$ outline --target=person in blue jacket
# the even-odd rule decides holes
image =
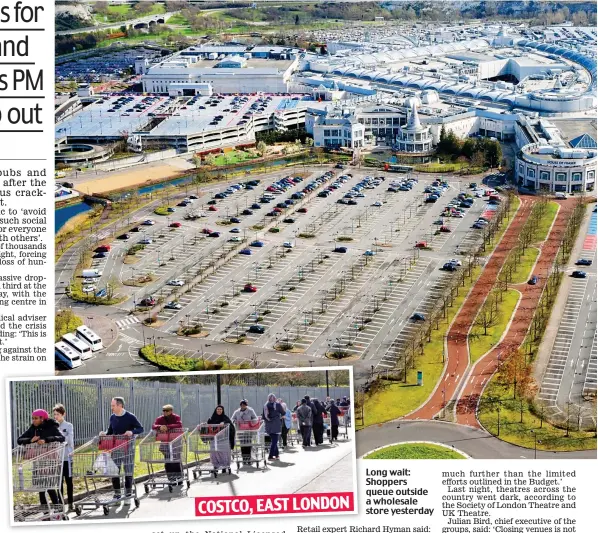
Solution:
[[[144,428],[134,414],[125,410],[125,400],[121,397],[114,397],[111,401],[111,406],[112,414],[109,421],[109,427],[107,431],[99,433],[101,436],[110,435],[122,435],[131,438],[135,435],[143,434]],[[135,448],[134,439],[122,452],[112,452],[112,458],[120,471],[122,466],[124,466],[125,476],[125,499],[129,499],[133,497],[132,493],[133,481],[133,472],[135,452]],[[121,492],[120,477],[113,477],[112,482],[115,499],[120,499]]]

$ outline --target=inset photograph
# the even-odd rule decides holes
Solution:
[[[263,516],[272,512],[293,514],[355,512],[355,452],[352,407],[352,369],[337,367],[330,369],[276,371],[133,375],[124,377],[70,379],[48,378],[9,380],[10,440],[12,455],[13,523],[65,520],[166,520],[221,516]]]

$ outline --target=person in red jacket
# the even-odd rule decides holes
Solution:
[[[183,475],[180,462],[181,447],[183,442],[169,446],[168,443],[178,436],[177,433],[182,433],[183,425],[180,416],[174,413],[174,407],[171,405],[164,405],[162,409],[162,415],[156,418],[151,428],[156,431],[156,439],[165,442],[159,448],[165,458],[165,470],[168,480],[173,484],[182,485],[183,481]]]

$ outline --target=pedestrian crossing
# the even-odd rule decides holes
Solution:
[[[140,322],[139,318],[133,315],[123,319],[115,322],[119,330],[125,330],[134,325]]]

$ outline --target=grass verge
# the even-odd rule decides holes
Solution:
[[[457,451],[449,449],[443,446],[429,443],[405,443],[386,447],[382,449],[372,452],[364,457],[364,459],[466,459],[466,457]]]
[[[475,363],[481,357],[490,350],[498,343],[505,331],[514,312],[520,297],[520,292],[514,289],[510,289],[503,293],[503,300],[498,307],[498,320],[495,326],[487,328],[487,332],[484,336],[484,328],[479,325],[474,325],[471,330],[469,337],[469,353],[471,363]]]
[[[215,361],[211,361],[199,358],[195,358],[183,357],[167,353],[162,353],[159,347],[148,345],[140,349],[139,353],[142,358],[154,364],[163,370],[176,371],[223,370],[251,368],[248,362],[240,365],[230,365],[225,358],[221,358]]]
[[[578,431],[574,428],[558,427],[543,419],[542,415],[537,413],[535,408],[529,400],[518,395],[514,399],[512,383],[504,383],[501,373],[495,373],[484,392],[478,414],[478,418],[483,427],[493,435],[509,443],[528,448],[536,446],[538,450],[561,451],[590,450],[596,449],[596,431]]]
[[[528,247],[520,259],[520,261],[517,265],[517,271],[512,275],[511,283],[514,284],[524,283],[528,281],[531,276],[532,269],[540,252],[539,248]]]

